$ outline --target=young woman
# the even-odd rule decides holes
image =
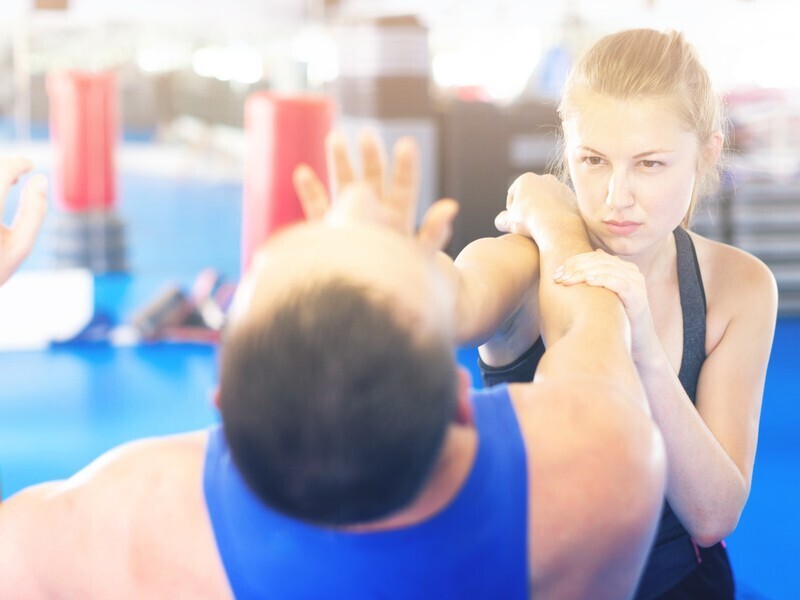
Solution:
[[[741,250],[700,237],[686,229],[698,199],[713,190],[718,177],[718,162],[724,144],[722,106],[701,63],[681,34],[631,29],[602,39],[573,67],[558,108],[563,122],[564,172],[574,191],[551,175],[524,174],[510,188],[506,210],[498,218],[498,227],[509,235],[477,240],[466,247],[454,261],[442,254],[442,265],[456,285],[457,342],[479,347],[485,385],[532,380],[547,341],[560,332],[540,330],[540,314],[560,307],[538,302],[539,258],[536,245],[524,236],[537,229],[527,221],[551,210],[578,211],[595,252],[572,257],[554,272],[541,274],[567,286],[582,284],[605,287],[619,295],[625,306],[632,332],[632,352],[649,401],[649,408],[665,439],[668,462],[668,485],[661,523],[637,592],[637,598],[733,599],[734,581],[722,539],[735,529],[749,492],[757,439],[761,402],[776,318],[777,292],[774,278],[764,264]],[[381,193],[384,165],[376,138],[362,135],[359,147],[365,176]],[[353,179],[353,171],[342,136],[330,138],[330,168],[335,190]],[[409,175],[399,194],[416,194],[414,148],[407,145],[396,160]],[[394,215],[411,228],[409,215]],[[306,211],[313,216],[315,204],[306,202]],[[317,196],[327,203],[320,183]]]
[[[632,332],[632,352],[654,419],[664,436],[668,461],[668,487],[660,528],[636,598],[734,598],[734,581],[722,539],[733,531],[749,494],[766,370],[776,321],[777,293],[774,278],[764,264],[744,251],[703,238],[686,230],[698,199],[713,189],[724,139],[721,105],[712,88],[708,74],[681,34],[632,29],[603,38],[584,55],[570,73],[559,107],[563,131],[565,172],[575,193],[551,179],[527,174],[516,181],[509,193],[508,210],[497,219],[503,230],[526,233],[526,208],[546,194],[576,205],[595,251],[571,258],[554,273],[542,273],[565,285],[602,286],[617,293],[625,305]],[[545,344],[538,326],[538,305],[531,295],[479,351],[485,384],[532,379]],[[482,252],[479,245],[455,261],[476,262]]]

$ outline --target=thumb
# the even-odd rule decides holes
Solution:
[[[494,224],[497,230],[501,232],[507,233],[511,233],[513,229],[509,214],[507,210],[503,210],[495,217]]]
[[[459,210],[459,204],[454,199],[440,199],[432,204],[424,214],[417,237],[424,247],[432,252],[442,251],[451,238],[453,222]]]

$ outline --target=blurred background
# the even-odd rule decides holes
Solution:
[[[114,74],[121,171],[141,170],[158,175],[241,181],[245,148],[243,128],[245,98],[257,91],[328,93],[336,103],[338,125],[351,130],[367,123],[390,141],[401,133],[413,133],[424,148],[423,202],[445,194],[461,200],[463,208],[450,251],[481,235],[493,235],[492,218],[511,179],[524,170],[542,171],[554,155],[556,119],[553,104],[572,59],[600,36],[625,27],[679,28],[695,44],[729,105],[734,158],[719,202],[708,203],[695,224],[698,231],[753,251],[773,268],[781,287],[781,313],[800,313],[800,209],[794,199],[800,160],[800,73],[789,58],[800,54],[799,7],[788,0],[645,0],[524,2],[349,0],[230,0],[223,3],[199,3],[182,0],[127,3],[96,0],[5,0],[0,25],[0,143],[20,147],[49,138],[51,105],[46,83],[48,73],[69,70]],[[38,161],[44,168],[53,153]]]
[[[289,193],[275,183],[275,170],[299,156],[287,137],[273,139],[274,130],[293,122],[316,141],[331,124],[351,135],[362,126],[372,127],[389,144],[405,133],[415,136],[422,150],[422,205],[444,195],[458,199],[462,207],[448,252],[454,254],[473,239],[496,234],[492,225],[511,181],[523,171],[545,172],[557,153],[555,101],[573,59],[602,35],[633,26],[681,30],[697,49],[729,107],[731,154],[720,191],[700,207],[693,227],[702,234],[746,249],[769,264],[779,284],[780,317],[768,376],[752,496],[729,546],[742,598],[796,598],[800,583],[794,540],[800,533],[800,450],[798,446],[800,373],[800,71],[795,64],[800,52],[800,6],[789,0],[553,0],[549,2],[457,0],[229,0],[213,3],[188,0],[4,0],[0,9],[0,155],[24,155],[50,178],[53,207],[35,251],[19,274],[0,290],[0,477],[5,495],[38,481],[69,476],[111,446],[136,437],[201,428],[217,420],[212,405],[219,320],[255,240],[269,232],[249,230],[255,203],[277,203]],[[477,377],[475,349],[464,348],[458,357]],[[2,212],[7,224],[17,204],[14,191]],[[278,208],[271,226],[297,217]]]

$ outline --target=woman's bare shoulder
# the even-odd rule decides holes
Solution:
[[[775,305],[777,301],[777,288],[774,276],[769,268],[761,259],[742,249],[731,245],[709,239],[692,232],[691,236],[695,246],[708,304],[709,311],[721,309],[733,312],[756,305]]]

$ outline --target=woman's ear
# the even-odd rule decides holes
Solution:
[[[712,168],[717,164],[722,152],[724,144],[724,136],[720,131],[712,133],[703,150],[703,167],[707,169]]]

